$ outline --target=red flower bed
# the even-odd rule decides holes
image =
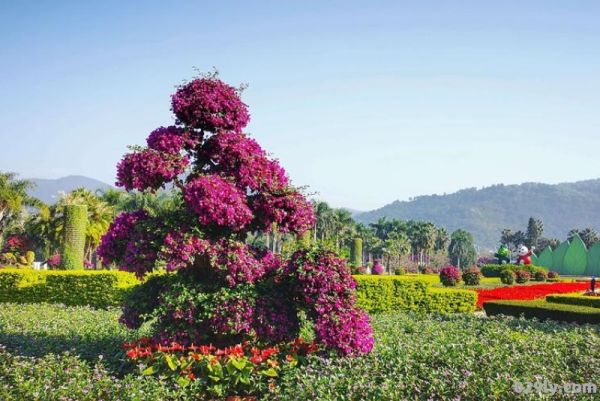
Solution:
[[[503,287],[487,290],[477,290],[478,296],[477,307],[481,308],[485,302],[493,300],[531,300],[544,297],[549,294],[567,293],[580,291],[584,291],[589,288],[589,283],[585,282],[576,282],[574,283],[560,283],[544,284],[517,286]]]

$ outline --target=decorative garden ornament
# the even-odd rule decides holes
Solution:
[[[517,259],[517,264],[521,265],[531,265],[532,261],[531,257],[533,254],[532,250],[531,250],[527,247],[525,245],[521,245],[518,251],[519,255]]]
[[[510,251],[506,245],[502,244],[494,255],[497,259],[498,264],[506,264],[510,263]]]

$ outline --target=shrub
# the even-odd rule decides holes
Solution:
[[[26,269],[2,269],[0,273],[0,302],[35,303],[45,302],[52,303],[60,303],[74,306],[87,305],[99,308],[105,308],[111,306],[120,306],[126,294],[138,281],[132,274],[118,271],[49,271]]]
[[[402,267],[397,267],[394,272],[395,275],[402,275],[406,274],[406,270]]]
[[[529,272],[530,276],[533,276],[537,270],[542,270],[547,271],[544,268],[531,265],[525,265],[503,264],[488,264],[481,266],[481,272],[484,277],[501,277],[501,272],[505,270],[512,270],[510,271],[523,270]]]
[[[433,312],[445,314],[460,313],[471,313],[475,310],[477,298],[477,293],[473,291],[469,290],[438,288],[428,288],[423,304],[422,310],[428,312]]]
[[[64,269],[83,269],[85,239],[88,221],[88,213],[86,205],[74,205],[66,205],[64,209],[63,226],[63,239],[61,249],[61,267]]]
[[[459,269],[453,266],[445,266],[440,272],[440,279],[441,283],[445,286],[455,286],[460,282],[461,276]]]
[[[550,279],[558,279],[559,277],[559,273],[554,271],[549,271],[547,275],[547,278]]]
[[[596,308],[600,308],[600,297],[592,296],[588,296],[578,293],[576,294],[555,294],[546,296],[546,301],[552,303],[568,304],[573,305],[592,307]]]
[[[413,310],[417,310],[420,306],[426,296],[427,290],[430,284],[424,281],[404,276],[399,276],[383,275],[379,276],[371,275],[359,275],[354,277],[357,283],[356,293],[357,299],[357,305],[361,308],[370,313],[378,313]]]
[[[600,309],[590,307],[546,302],[545,300],[535,300],[533,301],[489,301],[484,304],[484,309],[489,316],[497,315],[522,316],[529,318],[536,318],[541,320],[548,319],[566,322],[600,324]]]
[[[511,270],[509,269],[505,269],[507,270],[502,270],[500,273],[500,279],[503,284],[510,285],[514,283],[515,281],[516,274]]]
[[[465,284],[466,285],[471,286],[475,286],[480,284],[481,273],[479,269],[475,267],[474,267],[467,269],[462,275],[462,279]]]
[[[547,275],[545,271],[541,269],[539,269],[534,273],[534,277],[535,281],[541,282],[546,281],[547,277]]]
[[[430,267],[426,266],[423,266],[419,267],[419,273],[424,274],[434,274],[434,270]]]
[[[514,272],[515,274],[515,281],[520,284],[527,283],[530,279],[530,273],[525,270],[519,269]]]
[[[380,275],[384,273],[384,268],[379,259],[375,260],[373,265],[371,269],[372,274],[375,275]]]

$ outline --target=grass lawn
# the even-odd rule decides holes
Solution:
[[[522,382],[583,383],[597,381],[600,363],[597,351],[600,347],[600,329],[596,326],[583,326],[507,318],[481,318],[471,315],[457,315],[446,317],[409,314],[373,316],[376,339],[375,351],[366,357],[347,359],[312,357],[307,367],[296,370],[284,377],[276,393],[263,398],[269,400],[429,400],[516,400],[597,399],[590,395],[579,395],[576,399],[546,394],[517,394],[511,390],[514,379]],[[139,334],[125,329],[117,323],[118,310],[103,311],[80,307],[67,308],[59,305],[25,305],[1,304],[0,312],[0,400],[7,400],[180,400],[199,399],[156,379],[140,377],[135,368],[122,363],[123,354],[119,344]]]

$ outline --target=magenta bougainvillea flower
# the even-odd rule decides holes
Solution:
[[[211,78],[200,78],[181,86],[172,97],[172,110],[180,122],[189,127],[211,132],[224,131],[241,131],[248,123],[250,118],[247,107],[240,99],[238,90],[217,79]]]
[[[120,161],[117,167],[117,184],[127,190],[154,191],[167,187],[176,193],[172,207],[163,210],[127,212],[118,216],[102,239],[98,252],[105,264],[111,264],[142,277],[157,268],[164,268],[169,274],[152,275],[128,294],[120,321],[134,329],[147,322],[152,327],[152,342],[164,345],[172,344],[229,346],[240,342],[276,344],[292,341],[300,335],[300,313],[313,321],[319,346],[347,355],[357,355],[369,352],[373,345],[373,335],[368,316],[355,306],[355,282],[344,260],[329,251],[314,249],[297,251],[288,261],[266,249],[247,245],[246,239],[250,233],[274,231],[300,235],[314,226],[315,217],[312,205],[300,191],[292,186],[283,168],[263,150],[257,142],[241,132],[249,120],[248,111],[237,90],[214,77],[196,79],[180,87],[172,97],[172,109],[177,118],[177,126],[161,127],[151,132],[146,141],[147,147],[137,147]]]

